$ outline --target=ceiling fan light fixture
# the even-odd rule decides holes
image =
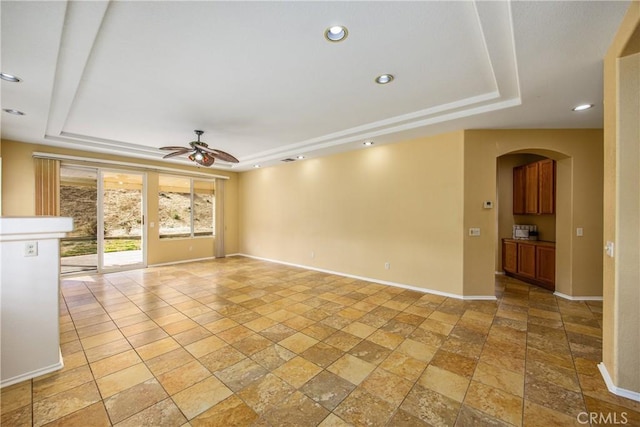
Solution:
[[[346,27],[342,26],[333,26],[326,29],[324,34],[326,39],[331,42],[339,42],[345,40],[348,35],[348,31]]]
[[[204,166],[210,166],[214,163],[216,159],[231,163],[237,163],[240,161],[230,154],[218,149],[210,148],[208,144],[200,141],[200,136],[205,132],[201,130],[195,130],[197,137],[197,141],[193,141],[189,142],[189,147],[171,146],[160,147],[161,150],[168,150],[175,151],[164,156],[165,159],[185,154],[188,154],[188,158],[199,165]]]
[[[10,82],[20,82],[21,80],[20,78],[14,75],[2,72],[0,72],[0,79]]]

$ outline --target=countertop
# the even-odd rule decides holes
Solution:
[[[515,239],[511,238],[504,238],[501,240],[508,242],[518,243],[529,244],[539,246],[548,246],[555,247],[556,243],[555,242],[536,240]]]

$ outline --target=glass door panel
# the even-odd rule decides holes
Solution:
[[[60,248],[61,268],[62,273],[75,273],[87,271],[96,271],[98,267],[97,222],[98,222],[97,185],[98,174],[96,169],[65,166],[60,167],[60,215],[64,217],[73,217],[74,230],[61,240]]]
[[[100,270],[108,270],[129,268],[144,265],[143,239],[144,221],[143,197],[144,191],[144,175],[140,173],[115,171],[101,171],[101,209],[99,221],[100,231],[99,251],[102,255],[101,259]]]

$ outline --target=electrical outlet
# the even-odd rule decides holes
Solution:
[[[576,236],[580,236],[579,237],[583,236],[583,229],[582,227],[578,227],[577,229],[576,227]]]
[[[390,268],[390,264],[389,262],[385,262],[384,267],[387,270],[391,269]]]
[[[27,257],[34,257],[38,255],[38,243],[37,241],[33,241],[31,242],[26,242],[24,248],[24,256]]]
[[[469,231],[469,236],[471,236],[475,237],[480,236],[480,228],[470,228]]]

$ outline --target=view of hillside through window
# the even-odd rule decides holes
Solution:
[[[60,176],[60,215],[73,218],[74,230],[61,240],[60,252],[62,272],[96,271],[99,264],[104,268],[113,268],[142,262],[143,210],[143,199],[144,175],[140,173],[109,171],[86,167],[62,166]],[[160,175],[158,196],[158,229],[160,238],[188,238],[214,235],[215,207],[215,189],[213,180],[208,181],[178,176]],[[103,230],[102,251],[99,251],[99,230]],[[102,198],[98,197],[98,187],[102,188]]]
[[[189,178],[161,175],[159,179],[159,191],[158,216],[160,238],[182,238],[196,236],[212,236],[214,228],[214,218],[215,206],[214,185],[213,181],[203,181]]]

